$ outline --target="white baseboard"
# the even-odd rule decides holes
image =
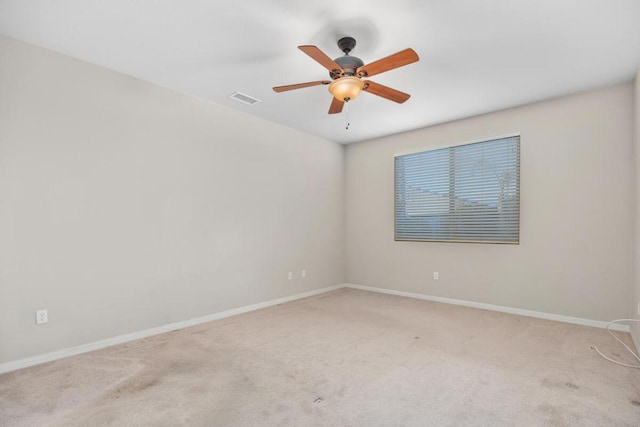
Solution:
[[[59,350],[31,357],[8,362],[0,364],[0,374],[84,353],[127,342],[208,322],[280,304],[316,295],[339,289],[345,286],[341,284],[327,287],[307,292],[268,301],[195,318],[164,325],[153,328],[122,335],[69,348]]]
[[[640,327],[636,328],[630,328],[630,333],[631,337],[636,349],[636,355],[640,350]]]
[[[344,284],[344,287],[399,296],[457,305],[519,315],[580,325],[607,329],[609,323],[604,321],[599,321],[568,316],[522,309],[483,303],[428,295],[374,287],[365,286],[353,284]],[[629,325],[611,324],[610,329],[618,331],[629,332],[630,330]]]

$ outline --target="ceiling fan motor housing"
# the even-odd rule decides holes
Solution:
[[[346,55],[335,59],[334,62],[338,64],[344,71],[341,75],[351,76],[355,75],[358,68],[364,65],[364,62],[360,58],[353,56]],[[337,78],[333,76],[333,72],[331,76],[333,79]]]
[[[344,37],[339,39],[337,43],[338,47],[344,52],[344,56],[334,59],[334,62],[340,66],[343,70],[332,70],[330,73],[331,78],[335,80],[343,76],[352,76],[356,75],[356,70],[360,67],[364,65],[364,63],[360,58],[348,55],[352,51],[356,44],[356,40],[351,37]]]

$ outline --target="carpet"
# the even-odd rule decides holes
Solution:
[[[590,348],[594,343],[605,353],[628,363],[634,362],[624,349],[601,329],[351,289],[342,289],[332,292],[0,375],[0,426],[496,426],[640,426],[640,371],[617,366],[601,358]]]

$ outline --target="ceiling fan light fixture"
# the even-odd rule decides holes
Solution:
[[[357,77],[353,76],[346,76],[339,78],[330,83],[328,90],[334,97],[340,101],[346,102],[354,100],[364,87],[364,81]]]

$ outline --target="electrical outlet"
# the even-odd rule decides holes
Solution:
[[[293,272],[288,272],[288,280],[292,280],[293,278]]]
[[[306,270],[303,269],[301,272],[301,276],[302,278],[306,278]]]
[[[433,272],[433,280],[439,280],[439,273],[437,272]]]
[[[37,310],[36,313],[36,324],[43,324],[48,323],[48,310],[44,309],[42,310]]]

